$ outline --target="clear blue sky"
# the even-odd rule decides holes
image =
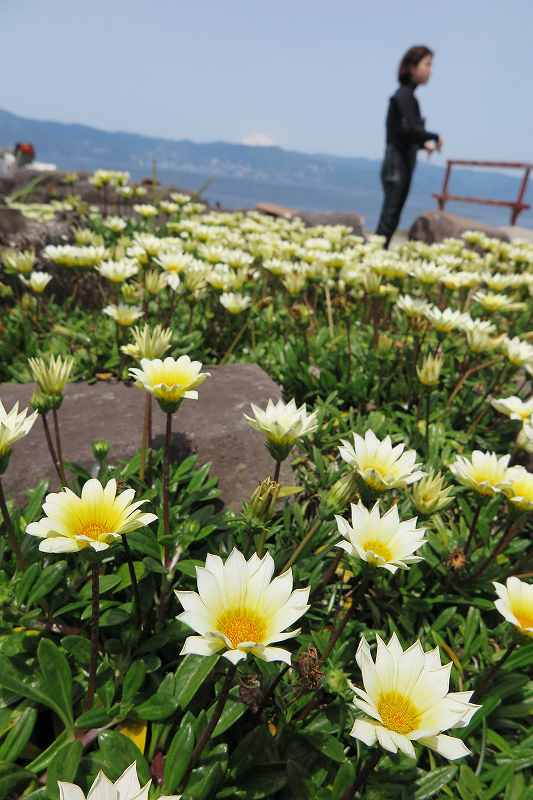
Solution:
[[[96,127],[202,141],[272,141],[289,149],[379,158],[383,148],[383,122],[387,98],[395,88],[395,73],[400,54],[413,43],[426,43],[436,50],[433,81],[418,93],[430,129],[443,133],[446,156],[533,160],[533,5],[531,0],[430,0],[422,1],[368,0],[195,0],[68,0],[1,0],[0,52],[1,108],[30,117],[84,123]]]

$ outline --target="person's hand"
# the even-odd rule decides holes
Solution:
[[[436,148],[438,152],[442,152],[441,151],[444,145],[443,139],[439,136],[436,144]]]
[[[437,144],[432,140],[427,140],[424,144],[423,146],[429,156],[430,155],[437,149]]]

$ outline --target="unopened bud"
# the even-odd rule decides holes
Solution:
[[[445,484],[443,475],[439,472],[435,474],[431,472],[421,480],[413,487],[412,496],[415,506],[419,512],[424,515],[429,515],[444,509],[452,501],[453,497],[451,488]]]
[[[341,513],[348,505],[359,497],[358,481],[356,472],[348,472],[338,479],[327,492],[323,499],[322,510],[324,515],[329,516],[335,513]]]
[[[92,450],[94,457],[98,462],[102,463],[108,455],[110,447],[110,443],[104,439],[97,439],[92,442]]]
[[[420,382],[424,385],[430,387],[434,387],[438,385],[443,362],[442,356],[436,356],[434,357],[430,355],[426,357],[422,363],[421,367],[417,367],[417,372]]]
[[[248,507],[250,512],[256,520],[265,523],[271,519],[275,512],[276,504],[278,500],[281,487],[279,483],[267,477],[257,486],[252,495]]]

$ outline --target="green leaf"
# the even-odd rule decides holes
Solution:
[[[175,674],[176,682],[176,693],[175,697],[178,707],[183,710],[187,707],[196,693],[214,668],[218,660],[219,656],[211,656],[207,657],[192,655],[187,655],[182,660]]]
[[[333,736],[326,734],[314,733],[316,734],[306,734],[304,738],[317,750],[328,758],[341,764],[346,761],[346,756],[344,752],[344,748],[341,742]]]
[[[61,638],[61,645],[81,666],[89,666],[90,660],[90,653],[91,649],[90,642],[87,638],[77,635],[69,635]]]
[[[499,769],[494,772],[491,785],[486,789],[484,791],[484,800],[492,800],[492,798],[500,797],[500,792],[508,785],[513,778],[514,769],[512,764],[508,764],[499,768]]]
[[[195,743],[195,738],[192,723],[188,722],[181,725],[173,738],[165,758],[164,775],[163,792],[168,793],[177,790],[187,768]]]
[[[72,696],[72,675],[67,659],[63,652],[50,639],[42,639],[38,648],[38,658],[41,671],[44,679],[43,690],[53,698],[57,708],[61,711],[60,716],[67,728],[73,727]]]
[[[248,710],[248,706],[244,703],[237,700],[235,696],[240,691],[237,686],[230,694],[226,702],[221,716],[217,723],[212,735],[213,739],[222,734],[235,724]],[[215,704],[214,704],[208,713],[210,717],[213,712]]]
[[[59,561],[44,568],[41,572],[40,576],[35,582],[28,596],[27,605],[31,606],[49,594],[58,584],[64,580],[64,574],[67,568],[67,561]]]
[[[116,731],[105,731],[98,736],[98,741],[102,757],[105,764],[105,774],[112,780],[116,780],[128,766],[135,761],[137,765],[138,776],[142,786],[150,779],[150,771],[145,758],[137,746],[132,740]]]
[[[37,710],[33,708],[26,708],[19,717],[5,738],[0,747],[0,761],[14,762],[24,750],[32,734],[37,716]]]
[[[0,798],[7,798],[12,795],[13,790],[25,781],[29,781],[35,777],[34,774],[24,769],[15,767],[10,763],[0,763]]]
[[[332,800],[341,800],[345,791],[355,780],[355,768],[351,761],[345,761],[336,772],[335,780],[332,789]]]
[[[76,740],[65,745],[57,752],[48,769],[47,782],[47,787],[49,798],[59,798],[58,780],[70,782],[73,782],[76,777],[83,749],[82,743]]]
[[[155,694],[140,705],[135,709],[138,716],[142,719],[152,721],[157,721],[165,719],[173,714],[176,710],[178,706],[178,701],[175,695],[175,677],[171,674],[167,674],[164,678]]]
[[[447,766],[432,771],[416,781],[417,788],[414,794],[414,800],[425,800],[434,796],[444,787],[452,781],[456,774],[458,768],[455,766]]]
[[[72,735],[70,732],[65,730],[52,742],[52,744],[41,753],[28,765],[28,769],[35,773],[39,773],[46,769],[54,758],[56,754],[70,739]]]
[[[223,779],[227,764],[227,745],[222,743],[209,752],[207,756],[204,756],[204,763],[193,771],[192,775],[187,787],[186,800],[212,800],[216,795],[216,789]]]
[[[524,645],[510,655],[508,659],[502,667],[503,671],[509,671],[523,668],[524,667],[530,667],[533,662],[533,643]]]
[[[468,611],[465,625],[464,634],[463,660],[467,660],[471,653],[471,648],[475,638],[480,622],[480,614],[478,609],[474,607],[470,607]]]
[[[286,785],[288,777],[285,765],[274,764],[272,765],[259,765],[254,769],[248,772],[238,785],[240,789],[244,790],[246,800],[260,800],[263,798],[270,798],[274,796]]]
[[[38,688],[31,686],[22,679],[19,674],[13,667],[10,661],[4,656],[0,655],[0,687],[4,688],[18,696],[25,697],[38,704],[44,705],[52,709],[62,718],[62,710],[55,702],[52,698]]]
[[[137,660],[131,664],[124,678],[122,690],[122,702],[127,703],[132,702],[135,696],[142,686],[146,675],[146,667],[142,661]]]
[[[18,605],[22,605],[25,601],[32,587],[42,571],[42,566],[38,562],[30,565],[26,568],[16,586],[15,593],[15,600]]]

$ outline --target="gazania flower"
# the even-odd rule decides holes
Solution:
[[[439,310],[436,306],[432,306],[427,310],[425,315],[428,320],[437,331],[443,333],[447,333],[462,326],[464,320],[464,316],[461,312],[447,308],[443,311]]]
[[[505,585],[497,582],[493,584],[499,599],[494,602],[497,609],[507,621],[514,625],[523,633],[528,636],[533,637],[533,584],[529,584],[513,576],[508,578]]]
[[[453,497],[451,488],[445,484],[443,475],[438,471],[435,475],[432,471],[416,484],[412,492],[412,498],[415,506],[420,513],[426,515],[432,514],[444,509],[452,501]]]
[[[424,317],[426,312],[429,307],[427,301],[419,298],[415,298],[409,295],[401,295],[396,302],[396,308],[404,313],[411,318],[417,318]]]
[[[167,252],[160,254],[156,261],[157,264],[164,270],[169,273],[178,274],[185,272],[189,267],[193,265],[195,260],[192,255],[178,250],[174,252]]]
[[[524,304],[515,302],[506,295],[480,291],[475,294],[473,299],[481,305],[487,312],[503,312],[517,310],[522,307],[524,307]]]
[[[237,315],[247,309],[251,304],[251,298],[247,296],[236,293],[227,292],[222,294],[220,297],[220,302],[226,309],[229,313]]]
[[[503,349],[509,361],[516,366],[524,366],[529,373],[533,375],[533,345],[523,341],[516,337],[510,339],[506,339],[503,343]]]
[[[405,444],[401,443],[393,447],[390,435],[380,442],[372,430],[368,430],[363,438],[357,434],[353,433],[354,443],[353,447],[347,440],[342,440],[342,445],[339,449],[340,457],[352,467],[371,488],[379,492],[394,488],[403,488],[407,485],[415,482],[423,477],[425,473],[417,468],[416,460],[417,456],[414,450],[404,452]]]
[[[123,218],[116,216],[111,216],[103,219],[103,225],[109,230],[115,233],[120,233],[127,227],[127,222]]]
[[[0,400],[0,460],[10,453],[12,446],[19,440],[26,436],[30,431],[37,417],[37,411],[27,417],[28,409],[19,412],[19,406],[18,401],[8,413]]]
[[[133,259],[124,258],[118,261],[104,261],[98,266],[96,268],[99,273],[113,283],[120,284],[138,273],[139,268]]]
[[[352,686],[355,693],[354,703],[367,716],[355,721],[351,735],[369,746],[377,744],[393,754],[398,751],[415,758],[414,741],[433,749],[447,759],[453,760],[468,755],[470,751],[460,739],[441,733],[453,727],[465,727],[480,707],[469,702],[473,692],[449,692],[449,680],[452,663],[441,665],[439,649],[425,652],[419,640],[404,651],[395,633],[386,645],[378,635],[376,658],[372,659],[370,648],[363,636],[355,656],[363,677],[364,690]]]
[[[318,426],[317,418],[318,412],[308,413],[305,404],[298,408],[294,399],[287,404],[280,400],[275,404],[270,398],[265,411],[252,404],[253,417],[244,414],[245,419],[251,427],[264,434],[267,446],[275,460],[284,461],[297,440],[315,431]]]
[[[149,325],[145,324],[143,328],[133,328],[131,332],[134,341],[130,344],[122,346],[121,349],[124,353],[138,360],[145,358],[150,359],[160,358],[168,349],[172,336],[172,330],[157,324],[152,330]]]
[[[291,664],[290,651],[271,645],[298,635],[301,629],[285,631],[308,610],[309,587],[293,590],[293,580],[291,568],[273,580],[274,561],[268,553],[261,559],[255,554],[247,561],[241,552],[235,549],[224,563],[219,556],[207,554],[205,567],[196,567],[198,591],[177,591],[176,595],[185,610],[177,617],[200,634],[186,638],[181,654],[213,655],[218,652],[235,664],[251,653],[265,661],[282,661]]]
[[[518,396],[509,396],[511,397],[491,400],[491,405],[498,411],[514,420],[525,422],[530,419],[533,414],[533,397],[526,401],[522,401]]]
[[[167,274],[154,270],[148,270],[144,276],[144,287],[148,293],[155,296],[164,289],[167,287]]]
[[[13,250],[4,250],[1,255],[3,263],[8,271],[26,274],[31,273],[36,260],[35,252],[32,250],[21,251]]]
[[[378,501],[370,511],[360,502],[356,505],[351,503],[351,524],[341,516],[335,516],[339,532],[346,539],[336,544],[350,555],[360,558],[373,566],[383,568],[394,574],[399,567],[408,568],[409,564],[424,560],[414,554],[425,542],[425,528],[416,528],[417,517],[400,522],[397,506],[393,505],[381,518]]]
[[[21,280],[27,288],[29,288],[37,294],[42,294],[53,277],[46,272],[36,271],[30,274],[29,278],[27,278],[22,275],[19,276]]]
[[[506,473],[506,484],[503,490],[511,503],[522,511],[533,511],[533,473],[529,472],[522,466],[515,466],[508,469]]]
[[[167,357],[163,360],[159,359],[141,359],[141,368],[130,368],[130,373],[144,389],[151,393],[165,406],[164,411],[170,406],[175,410],[182,399],[198,399],[198,393],[195,389],[205,381],[209,373],[201,373],[202,365],[200,361],[192,361],[188,355],[182,355],[177,360],[171,357]]]
[[[147,501],[132,502],[136,492],[132,489],[127,489],[117,496],[117,484],[114,479],[109,481],[105,487],[96,479],[91,479],[84,484],[80,498],[67,487],[58,493],[48,494],[43,505],[45,516],[39,521],[31,523],[26,527],[26,532],[41,539],[39,549],[44,552],[74,552],[90,547],[97,551],[106,549],[122,536],[149,524],[157,519],[156,515],[142,512],[137,509]]]
[[[533,423],[524,423],[517,437],[516,443],[519,448],[524,450],[529,453],[533,453]]]
[[[41,392],[46,395],[61,396],[74,368],[74,358],[69,356],[65,357],[58,355],[50,355],[37,358],[29,358],[28,363],[34,379],[38,385]]]
[[[485,453],[478,450],[474,450],[470,460],[463,456],[458,456],[450,466],[451,470],[458,482],[472,489],[482,495],[491,496],[500,491],[507,482],[507,474],[510,455],[498,456],[494,453]]]
[[[148,793],[151,784],[151,780],[141,789],[137,774],[135,761],[113,784],[100,770],[88,793],[87,800],[148,800]],[[68,782],[58,781],[59,793],[60,800],[85,800],[84,794],[79,786]],[[180,796],[162,796],[158,800],[180,800]]]
[[[143,313],[141,308],[136,306],[131,306],[121,303],[117,304],[119,305],[111,304],[103,308],[103,313],[114,319],[117,324],[123,327],[128,327],[134,324],[136,320],[140,318]]]
[[[434,387],[438,385],[443,364],[443,357],[428,355],[424,360],[421,365],[416,367],[417,374],[420,381],[423,385],[430,387]]]
[[[145,219],[153,218],[159,214],[158,209],[154,206],[150,204],[137,204],[133,206],[135,212],[140,216]]]

